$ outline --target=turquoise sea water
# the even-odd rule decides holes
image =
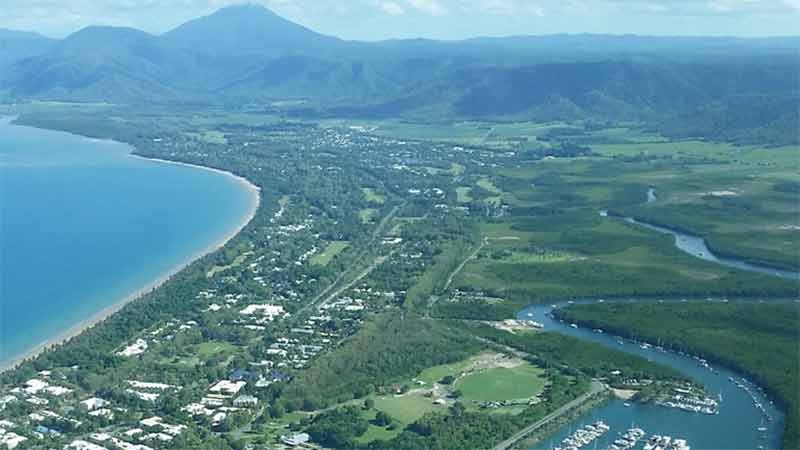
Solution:
[[[94,140],[67,134],[10,125],[6,119],[0,122],[0,362],[7,361],[62,333],[154,281],[208,247],[236,228],[248,213],[251,197],[245,188],[232,178],[206,170],[144,160],[130,157],[131,148],[123,144]]]

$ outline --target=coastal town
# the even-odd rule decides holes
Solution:
[[[447,199],[442,179],[462,179],[466,167],[489,165],[493,159],[514,156],[476,149],[376,138],[355,127],[348,129],[324,129],[298,148],[324,162],[325,152],[358,153],[372,169],[392,173],[393,186],[378,185],[371,176],[362,182],[333,162],[309,167],[312,171],[374,188],[355,187],[363,197],[347,200],[363,205],[353,213],[347,204],[319,203],[299,193],[284,195],[273,205],[266,202],[245,234],[234,241],[236,252],[227,262],[213,263],[205,272],[203,287],[190,296],[190,308],[166,320],[156,322],[113,347],[105,356],[117,366],[141,369],[126,371],[129,377],[94,388],[86,368],[77,363],[41,369],[3,390],[0,405],[4,419],[0,431],[0,445],[10,449],[58,444],[69,450],[144,450],[185,447],[187,430],[206,430],[216,433],[230,432],[270,415],[280,420],[282,413],[274,410],[275,386],[288,384],[296,373],[358,331],[368,313],[396,308],[405,302],[411,275],[422,273],[432,262],[434,246],[412,234],[417,222],[395,217],[399,208],[410,203],[424,214],[424,222],[436,223],[453,214],[469,214],[469,207]],[[165,157],[203,159],[209,156],[198,141],[153,137],[150,144],[161,149],[182,148],[181,153],[159,150]],[[339,251],[359,251],[355,269],[336,276],[343,264],[333,264]],[[235,153],[256,145],[253,136],[231,137],[223,153]],[[308,443],[308,435],[286,432],[278,434],[278,443],[290,447]],[[452,159],[464,162],[445,177],[431,175],[451,170]],[[389,202],[386,190],[399,193],[403,203]],[[448,168],[419,167],[420,151],[426,152],[425,163]],[[250,167],[280,173],[284,167]],[[141,367],[171,367],[166,370],[152,371]],[[343,217],[344,213],[358,218],[357,223]],[[378,151],[384,148],[396,149],[387,155]],[[498,203],[490,208],[501,212],[503,205]]]
[[[515,421],[508,430],[547,415],[587,391],[591,382],[600,383],[632,401],[715,416],[723,406],[695,384],[648,361],[627,359],[609,349],[599,361],[575,359],[574,342],[556,340],[539,348],[525,343],[531,336],[548,335],[548,328],[532,317],[514,317],[529,295],[521,288],[505,289],[521,265],[581,267],[599,258],[575,245],[557,245],[533,225],[514,221],[514,215],[533,211],[518,200],[532,184],[506,175],[533,163],[542,173],[533,184],[545,186],[559,182],[548,167],[560,167],[560,160],[586,154],[586,148],[543,140],[532,147],[511,139],[495,146],[386,137],[367,126],[280,121],[256,127],[222,125],[224,142],[184,130],[143,132],[132,141],[141,155],[224,169],[251,180],[261,191],[261,206],[252,221],[221,250],[200,259],[173,280],[67,344],[63,351],[48,351],[4,375],[0,384],[0,449],[159,450],[212,447],[245,449],[340,448],[327,421],[350,420],[363,425],[362,435],[396,440],[430,417],[481,417],[475,420]],[[337,390],[314,386],[325,371],[344,381],[352,374],[336,365],[343,352],[360,355],[359,338],[380,323],[435,331],[444,344],[429,351],[429,360],[399,370],[395,350],[402,343],[390,341],[369,356],[395,371],[369,384],[361,379]],[[618,437],[613,450],[626,450],[640,444],[655,450],[688,450],[685,440],[662,436],[647,437],[633,428]],[[590,424],[562,443],[565,450],[585,447],[610,431],[605,423]],[[593,212],[590,226],[627,227]],[[507,376],[520,391],[489,383],[489,375]],[[373,442],[347,438],[348,449]],[[560,296],[570,284],[564,281],[552,292]],[[407,339],[415,333],[397,333],[392,339]],[[553,213],[536,209],[538,221]],[[379,369],[360,363],[365,372]]]

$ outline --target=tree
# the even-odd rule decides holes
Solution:
[[[316,417],[308,428],[307,431],[315,442],[327,447],[334,448],[350,448],[354,447],[354,439],[367,431],[369,425],[366,419],[362,416],[362,412],[356,406],[348,406],[323,413]]]
[[[450,414],[455,417],[460,417],[466,412],[466,408],[463,403],[459,402],[455,402],[453,406],[450,409]]]
[[[440,382],[442,384],[446,385],[450,385],[454,383],[455,379],[456,378],[452,375],[447,375],[441,379]]]
[[[392,419],[388,414],[383,411],[378,411],[378,412],[375,419],[374,424],[381,427],[385,427],[391,424],[392,423]]]
[[[282,418],[285,414],[285,409],[282,403],[279,402],[274,404],[269,408],[270,416],[277,419]]]

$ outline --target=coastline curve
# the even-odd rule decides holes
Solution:
[[[216,168],[158,158],[151,158],[136,154],[136,149],[129,144],[116,141],[108,140],[113,143],[131,148],[126,157],[139,159],[155,164],[168,164],[208,171],[230,178],[242,187],[248,194],[247,210],[240,220],[226,233],[201,250],[190,255],[157,277],[138,289],[98,311],[89,318],[78,323],[64,331],[5,361],[0,361],[0,374],[11,371],[26,362],[34,359],[43,353],[58,347],[99,324],[123,309],[127,305],[158,289],[168,282],[175,276],[200,259],[221,249],[242,232],[254,219],[261,205],[261,189],[257,186],[242,176]],[[46,129],[42,131],[52,131]]]

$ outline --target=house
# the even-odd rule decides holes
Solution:
[[[108,403],[107,401],[100,398],[91,398],[80,402],[81,406],[82,405],[89,411],[105,407]]]
[[[2,410],[10,403],[14,402],[18,400],[15,396],[11,395],[7,395],[3,397],[0,397],[0,410]]]
[[[271,380],[274,382],[286,382],[291,380],[291,376],[282,372],[276,370],[272,370],[267,374],[266,378]]]
[[[59,431],[46,427],[42,425],[39,425],[35,427],[35,431],[42,434],[49,435],[57,436],[61,434]]]
[[[107,408],[99,408],[101,409],[96,409],[89,412],[87,413],[91,416],[96,417],[102,417],[106,418],[110,420],[113,420],[114,415],[113,411]]]
[[[230,373],[228,379],[229,381],[234,382],[246,381],[251,380],[256,378],[253,373],[242,369],[237,368]]]
[[[234,399],[233,403],[235,407],[245,407],[256,406],[258,403],[258,398],[250,395],[243,395]]]
[[[238,393],[247,383],[244,381],[233,382],[226,380],[221,380],[210,388],[209,391],[213,393],[218,393],[230,395],[234,395]]]
[[[25,437],[17,434],[13,432],[6,432],[3,430],[4,432],[0,434],[0,444],[12,450],[16,448],[20,444],[29,439]]]
[[[260,315],[265,317],[269,320],[272,321],[275,316],[283,315],[285,311],[283,307],[278,305],[262,304],[252,304],[254,305],[249,305],[239,312],[243,315]]]
[[[90,442],[82,440],[76,440],[69,444],[65,449],[72,450],[107,450],[107,448],[99,445],[94,444]]]
[[[282,436],[281,441],[285,444],[291,447],[296,447],[308,443],[310,440],[310,436],[306,433],[301,433],[288,436]]]
[[[227,414],[224,412],[219,412],[212,417],[212,423],[213,425],[217,425],[221,423],[227,418]]]

